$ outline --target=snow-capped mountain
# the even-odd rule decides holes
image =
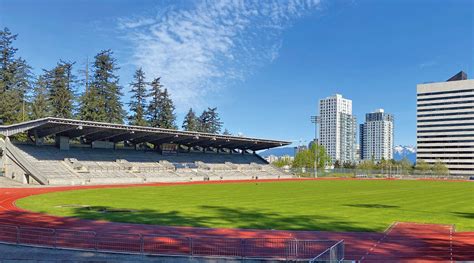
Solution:
[[[398,161],[398,160],[402,160],[405,157],[413,163],[416,161],[416,148],[412,146],[405,146],[399,145],[394,147],[394,159]]]
[[[259,155],[265,158],[271,155],[278,156],[276,157],[281,157],[286,155],[290,156],[294,156],[295,152],[295,151],[294,147],[277,147],[279,148],[274,148],[262,151],[263,152],[259,152]]]

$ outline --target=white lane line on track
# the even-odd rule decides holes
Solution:
[[[360,258],[360,261],[363,261],[365,258],[367,256],[385,240],[386,238],[395,227],[398,223],[399,222],[395,222],[385,231],[383,236],[367,251],[365,255]]]

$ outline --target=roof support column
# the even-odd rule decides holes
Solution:
[[[37,130],[34,130],[34,136],[35,140],[34,138],[35,144],[36,146],[40,146],[43,145],[44,141],[44,138],[39,136]]]
[[[57,135],[55,137],[55,143],[56,145],[61,151],[66,150],[66,151],[69,150],[70,146],[69,143],[69,137],[65,136],[61,136]]]

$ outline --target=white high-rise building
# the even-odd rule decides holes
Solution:
[[[467,78],[467,74],[461,71],[446,82],[442,82],[422,84],[417,85],[417,161],[423,160],[430,164],[440,161],[446,164],[449,169],[451,175],[474,175],[474,80]]]
[[[363,160],[368,160],[372,159],[379,162],[381,159],[389,160],[393,159],[394,135],[394,119],[392,114],[385,113],[383,109],[379,109],[374,112],[366,114],[366,118],[365,123],[360,125],[360,136],[361,158]]]
[[[337,160],[342,163],[355,161],[356,147],[356,119],[352,114],[352,101],[344,98],[339,94],[319,100],[320,129],[319,132],[319,138],[320,144],[326,148],[328,154],[331,158],[333,163]]]

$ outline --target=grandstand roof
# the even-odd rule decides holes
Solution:
[[[157,128],[87,121],[49,117],[41,119],[4,126],[0,126],[0,134],[6,136],[10,136],[27,131],[31,135],[35,134],[39,137],[43,137],[51,135],[58,135],[70,137],[70,138],[83,137],[90,141],[107,140],[115,142],[128,141],[139,143],[147,142],[153,144],[174,143],[191,146],[211,147],[237,149],[260,150],[282,146],[290,144],[290,142],[283,141],[224,135]]]

